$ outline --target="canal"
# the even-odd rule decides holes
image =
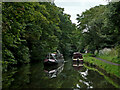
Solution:
[[[76,89],[83,88],[116,88],[118,84],[117,85],[117,80],[116,82],[111,80],[110,77],[106,76],[103,74],[101,74],[98,72],[85,67],[86,66],[77,67],[73,67],[72,63],[72,59],[70,58],[66,58],[65,61],[67,61],[63,64],[58,66],[49,67],[45,67],[42,63],[36,63],[24,65],[21,67],[13,70],[6,73],[3,73],[3,84],[2,82],[3,88],[17,88],[21,89],[28,88],[72,88]]]

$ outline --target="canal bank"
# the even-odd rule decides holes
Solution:
[[[110,63],[104,62],[106,61],[98,60],[97,58],[89,56],[90,55],[83,55],[84,57],[84,62],[90,63],[91,65],[95,65],[99,67],[100,68],[101,68],[107,72],[107,73],[112,74],[119,78],[120,80],[120,72],[119,74],[120,70],[120,66],[119,65],[115,65]]]

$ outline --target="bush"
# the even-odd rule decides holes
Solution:
[[[117,52],[117,57],[120,58],[120,45],[118,46],[115,47],[115,48]]]
[[[99,55],[109,55],[112,50],[108,48],[103,48],[105,49],[99,50]]]
[[[95,55],[94,54],[88,53],[87,53],[83,56],[87,57],[91,57]]]

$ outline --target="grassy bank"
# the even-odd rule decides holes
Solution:
[[[96,65],[103,69],[107,72],[116,76],[120,78],[120,72],[119,74],[120,70],[120,68],[119,70],[120,66],[117,66],[106,63],[102,61],[98,60],[93,57],[88,56],[90,55],[85,55],[83,56],[84,58],[84,62],[87,62],[91,64]]]
[[[95,54],[97,58],[98,57],[101,58],[114,63],[120,64],[120,46],[116,46],[115,48],[110,48],[112,49],[105,48],[101,50],[98,51],[100,52]]]
[[[120,58],[119,58],[116,56],[112,56],[108,55],[110,56],[106,55],[98,55],[95,57],[98,57],[102,59],[104,59],[111,62],[120,64]]]

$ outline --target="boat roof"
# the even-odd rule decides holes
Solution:
[[[72,54],[82,54],[79,52],[75,52]]]
[[[55,54],[56,55],[55,53],[49,53],[49,55],[50,55],[56,60]]]
[[[51,53],[52,57],[53,56],[57,55],[55,53]]]

